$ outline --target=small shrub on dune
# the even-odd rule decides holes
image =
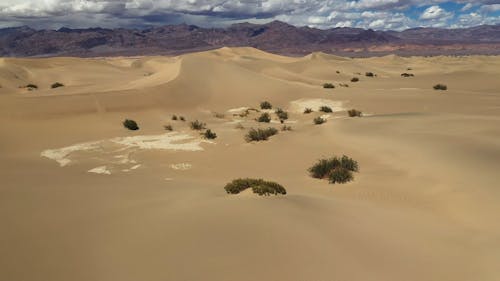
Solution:
[[[213,139],[217,138],[217,137],[216,133],[212,131],[209,129],[208,129],[203,133],[203,137],[207,139]]]
[[[64,84],[57,82],[56,82],[52,84],[51,87],[53,89],[61,87],[64,87]]]
[[[337,70],[336,73],[339,74],[340,74],[340,71]]]
[[[353,172],[359,172],[359,167],[357,161],[344,155],[340,158],[334,157],[327,159],[321,159],[308,170],[311,177],[321,179],[328,179],[330,183],[346,183],[354,179]]]
[[[288,113],[280,108],[277,108],[275,112],[279,119],[282,120],[287,120],[288,118]]]
[[[35,90],[38,89],[38,86],[34,84],[28,84],[23,88],[26,88],[31,91],[31,90]]]
[[[438,84],[433,87],[435,90],[447,90],[447,86],[443,84]]]
[[[349,87],[349,84],[344,83],[340,83],[339,86],[341,87],[345,87],[345,88]]]
[[[263,103],[262,101],[260,105],[261,109],[272,109],[272,104],[267,101],[264,101]]]
[[[197,120],[196,120],[190,123],[190,125],[191,129],[196,130],[201,130],[205,129],[206,125],[206,124]]]
[[[326,123],[326,120],[324,118],[320,117],[317,117],[313,119],[313,123],[316,125],[320,125]]]
[[[272,136],[278,134],[278,130],[274,128],[270,127],[266,129],[257,129],[251,128],[245,137],[245,138],[247,142],[258,141],[263,141],[267,140]]]
[[[219,119],[223,119],[225,118],[225,114],[216,112],[214,113],[214,117]]]
[[[167,131],[173,131],[173,126],[169,124],[168,125],[164,125],[164,129]]]
[[[350,109],[352,110],[348,110],[348,116],[351,117],[360,117],[362,116],[362,112],[358,110],[354,109]]]
[[[321,106],[319,111],[326,113],[330,113],[334,111],[329,107],[327,106]]]
[[[334,84],[330,83],[324,83],[323,86],[323,88],[328,89],[333,89],[335,88]]]
[[[269,113],[266,112],[264,113],[255,120],[262,123],[269,123],[271,120],[271,115],[270,117]]]
[[[185,122],[186,121],[185,117],[181,116],[180,115],[179,120]]]
[[[365,75],[367,77],[374,77],[375,76],[373,72],[366,72]]]
[[[175,115],[173,115],[171,119],[174,121],[177,121],[178,119],[179,118]]]
[[[265,181],[262,179],[254,179],[247,178],[243,179],[238,179],[234,180],[230,183],[226,184],[224,188],[228,194],[238,194],[246,189],[251,188],[253,193],[257,194],[261,196],[278,195],[286,195],[286,189],[281,185],[277,183],[269,181]]]
[[[292,127],[290,126],[285,125],[280,129],[283,131],[292,131]]]
[[[401,77],[407,77],[405,78],[410,77],[414,77],[414,74],[410,73],[403,73],[402,72]]]
[[[305,108],[304,110],[304,114],[309,114],[313,112],[314,111],[310,108]]]
[[[123,126],[128,129],[131,130],[139,130],[138,123],[137,125],[136,121],[129,119],[127,119],[123,121]]]
[[[354,76],[351,80],[351,82],[358,82],[359,80],[359,78],[355,77]]]

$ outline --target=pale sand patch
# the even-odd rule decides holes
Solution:
[[[192,167],[192,165],[188,163],[180,163],[176,164],[172,164],[170,167],[175,170],[182,170],[182,171],[191,169]]]
[[[320,116],[322,119],[326,120],[330,119],[331,115],[329,114],[325,114]]]
[[[345,108],[343,106],[344,102],[340,101],[335,101],[327,99],[301,99],[290,102],[290,111],[301,113],[303,113],[306,108],[309,108],[314,110],[317,111],[319,110],[321,106],[327,106],[331,108],[333,112],[338,112],[345,111]]]
[[[90,170],[87,171],[90,173],[94,173],[99,174],[110,175],[111,173],[107,168],[106,166],[100,166],[95,168],[94,168]]]

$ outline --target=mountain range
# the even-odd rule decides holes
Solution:
[[[282,22],[274,21],[266,24],[238,23],[225,28],[205,28],[187,24],[163,26],[145,29],[126,29],[122,28],[112,29],[97,28],[79,29],[61,28],[57,30],[38,30],[25,26],[0,29],[0,56],[7,57],[52,56],[76,56],[83,57],[145,55],[170,55],[219,48],[225,46],[233,47],[246,46],[254,47],[269,52],[286,55],[302,55],[317,51],[334,54],[357,57],[362,56],[384,55],[391,53],[402,55],[441,55],[500,54],[500,25],[484,25],[470,28],[456,29],[424,28],[415,28],[402,31],[378,31],[367,29],[342,27],[323,30],[309,27],[298,27]]]

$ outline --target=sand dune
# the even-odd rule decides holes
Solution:
[[[500,191],[498,187],[500,160],[500,57],[386,57],[357,59],[343,58],[317,53],[304,57],[284,57],[249,48],[227,48],[175,57],[0,59],[0,224],[0,280],[363,280],[416,280],[490,281],[499,280],[500,242]],[[306,170],[319,158],[334,155],[349,155],[361,164],[353,182],[335,186],[309,177]],[[262,112],[250,111],[265,100],[288,111],[291,131],[281,131],[267,142],[247,143],[243,138],[249,128],[282,127],[272,110],[273,121],[267,125],[254,121]],[[285,185],[288,195],[262,198],[253,194],[227,195],[223,185],[238,177],[264,178]],[[219,136],[211,145],[189,127],[188,122],[199,119]],[[333,108],[325,125],[314,125],[312,119],[326,114],[317,110],[322,104]],[[140,131],[126,131],[121,123],[126,117],[138,121]],[[345,110],[355,108],[367,113],[363,118],[348,118]],[[435,91],[431,87],[439,82],[448,85],[448,91]],[[323,89],[322,83],[334,82],[336,89]],[[170,120],[173,114],[187,118],[186,122]],[[37,91],[18,87],[36,83]],[[53,82],[61,82],[66,86],[51,90]],[[399,77],[404,71],[416,74],[411,78]],[[165,132],[163,125],[171,124],[174,132]],[[314,113],[302,114],[305,107],[314,108]],[[366,77],[364,72],[375,72],[377,77]],[[349,82],[353,76],[361,79],[356,83]]]

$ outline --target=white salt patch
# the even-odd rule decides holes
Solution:
[[[94,150],[99,148],[99,142],[89,142],[87,143],[77,144],[70,146],[58,149],[51,149],[45,150],[41,152],[41,156],[54,160],[59,163],[62,168],[72,162],[69,158],[68,158],[70,154],[79,151],[83,151]]]
[[[130,168],[130,170],[135,170],[142,166],[143,165],[139,164],[137,165],[136,165]]]
[[[332,116],[328,114],[324,114],[326,115],[321,115],[320,117],[325,120],[327,120]]]
[[[249,109],[248,107],[241,107],[237,108],[230,109],[226,112],[231,113],[240,113]]]
[[[77,144],[61,148],[45,150],[41,152],[41,156],[57,161],[61,167],[68,165],[71,161],[69,158],[72,153],[83,151],[100,150],[114,148],[110,145],[118,145],[121,147],[112,151],[110,153],[134,149],[155,149],[164,150],[187,151],[203,151],[202,143],[210,143],[214,144],[214,142],[205,140],[185,134],[183,134],[176,132],[169,132],[169,133],[158,135],[148,135],[125,137],[120,137],[104,140]],[[113,156],[118,159],[118,164],[134,164],[138,162],[129,158],[129,154]],[[104,153],[109,153],[109,151],[105,151]]]
[[[172,164],[170,167],[175,170],[188,170],[192,168],[192,165],[188,163],[181,163],[177,164]]]
[[[313,111],[317,111],[319,110],[321,106],[327,106],[331,108],[333,112],[338,112],[345,111],[345,108],[343,106],[344,102],[339,101],[335,101],[327,99],[301,99],[290,102],[290,110],[295,112],[302,113],[303,113],[306,108],[309,108],[315,110]]]
[[[92,173],[101,174],[110,175],[111,173],[107,168],[106,166],[99,166],[101,167],[97,167],[87,171],[90,173]]]

